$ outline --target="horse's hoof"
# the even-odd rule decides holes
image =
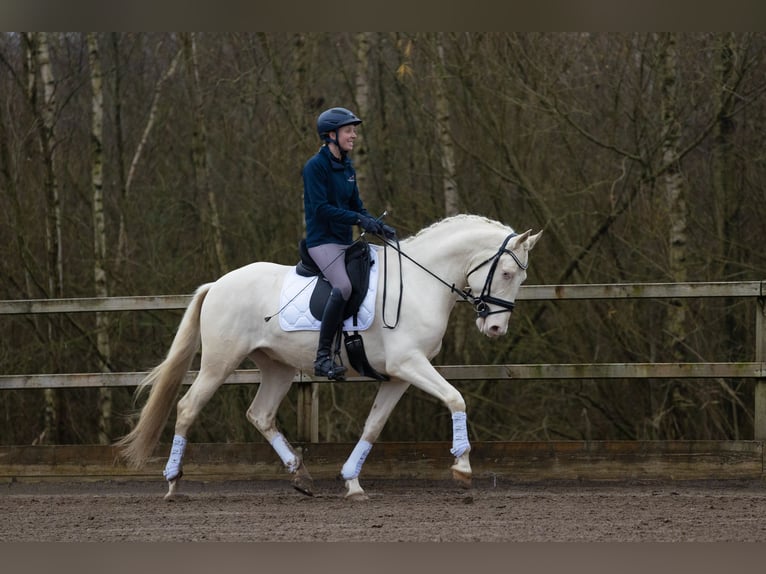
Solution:
[[[344,498],[346,500],[355,502],[360,501],[365,501],[369,500],[369,496],[364,492],[360,492],[347,493]]]
[[[170,502],[176,500],[178,497],[177,489],[178,487],[178,482],[180,477],[179,477],[172,480],[168,481],[168,492],[164,495],[164,500]]]
[[[309,496],[313,496],[313,482],[311,479],[307,479],[303,477],[297,477],[293,480],[292,484],[294,489],[305,495]]]
[[[359,483],[358,478],[353,478],[345,481],[346,489],[346,493],[344,497],[346,500],[355,501],[360,501],[369,500],[369,498],[366,494],[362,488]]]
[[[468,489],[472,487],[472,475],[452,468],[452,475],[454,480],[463,488]]]
[[[295,472],[295,476],[292,482],[293,487],[298,491],[307,496],[313,496],[313,480],[310,474],[302,462]]]

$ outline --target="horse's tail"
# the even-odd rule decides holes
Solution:
[[[151,371],[142,381],[136,391],[136,398],[148,387],[150,387],[149,397],[141,412],[137,424],[130,432],[116,443],[123,458],[134,468],[140,468],[151,455],[159,440],[170,413],[175,398],[200,344],[200,313],[203,302],[212,284],[208,283],[199,287],[184,314],[165,360]]]

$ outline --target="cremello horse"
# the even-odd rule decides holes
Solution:
[[[381,383],[359,441],[341,469],[348,499],[366,499],[358,479],[364,461],[396,404],[410,384],[439,399],[451,411],[453,423],[453,478],[467,487],[471,481],[465,401],[460,392],[437,372],[429,361],[439,352],[451,310],[459,297],[473,303],[477,313],[476,324],[480,332],[489,337],[505,335],[516,295],[525,278],[529,253],[543,232],[531,235],[531,230],[518,234],[504,224],[474,215],[458,215],[440,221],[400,242],[401,265],[389,263],[387,273],[378,273],[379,288],[374,321],[364,335],[368,359],[373,368],[391,378]],[[184,377],[201,344],[200,372],[184,396],[178,401],[174,440],[164,475],[170,486],[166,498],[173,498],[180,480],[187,433],[202,409],[226,378],[249,356],[261,371],[261,382],[246,416],[275,450],[293,477],[293,486],[306,494],[312,494],[312,479],[302,460],[274,423],[278,408],[290,387],[297,369],[312,373],[318,334],[314,331],[283,332],[279,322],[264,320],[279,309],[281,288],[289,266],[258,261],[228,273],[216,281],[199,287],[184,315],[165,360],[148,375],[137,391],[150,387],[148,399],[133,430],[117,443],[129,464],[138,468],[150,457],[159,440]],[[400,321],[393,329],[383,327],[382,306],[383,281],[388,281],[388,299],[399,299],[400,272],[403,282]],[[395,306],[388,302],[388,315]]]

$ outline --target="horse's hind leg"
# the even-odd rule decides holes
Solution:
[[[255,397],[247,412],[247,418],[253,424],[272,446],[279,456],[288,471],[294,474],[293,487],[299,491],[309,496],[313,496],[313,480],[300,457],[288,442],[276,426],[276,415],[280,405],[290,388],[296,371],[294,367],[274,361],[261,352],[256,352],[251,356],[260,369],[262,380]]]
[[[407,382],[395,380],[381,382],[381,383],[366,421],[361,438],[342,468],[341,475],[345,481],[346,491],[345,498],[349,500],[364,500],[368,498],[359,483],[358,478],[367,455],[380,434],[393,409],[409,386]]]
[[[211,397],[233,370],[232,367],[213,364],[205,360],[203,355],[201,368],[195,380],[186,393],[177,404],[177,413],[172,450],[163,474],[164,474],[168,482],[168,492],[165,496],[165,500],[173,500],[177,495],[177,491],[182,474],[183,456],[189,429],[198,416],[203,407],[208,403]]]

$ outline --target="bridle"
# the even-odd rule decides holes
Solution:
[[[385,245],[390,246],[399,254],[401,270],[401,257],[403,256],[446,286],[463,300],[472,304],[478,317],[485,318],[492,314],[507,312],[512,312],[515,306],[515,302],[491,296],[491,286],[498,263],[502,255],[506,253],[510,255],[521,270],[526,270],[528,265],[521,262],[517,255],[506,247],[509,241],[518,234],[514,232],[507,236],[498,250],[494,255],[477,265],[467,273],[466,278],[489,263],[490,268],[479,296],[472,295],[470,287],[463,289],[457,288],[454,284],[450,284],[410,257],[399,248],[399,240],[395,239],[395,243],[384,237],[380,237]],[[384,290],[383,305],[384,325],[388,328],[394,328],[398,323],[401,306],[402,275],[400,271],[400,294],[395,325],[389,325],[385,320],[386,282],[384,278]],[[499,306],[501,310],[490,311],[489,304]],[[384,269],[387,268],[387,259],[384,250]]]
[[[494,255],[476,266],[466,275],[466,279],[473,273],[485,265],[490,264],[490,268],[484,283],[481,293],[478,297],[473,297],[470,293],[470,287],[466,290],[460,290],[458,293],[463,295],[465,299],[472,303],[476,312],[478,317],[485,318],[492,314],[507,312],[512,312],[515,306],[515,302],[502,299],[492,296],[490,292],[491,286],[499,260],[504,253],[509,254],[521,270],[526,270],[529,264],[523,264],[514,252],[506,248],[508,241],[519,234],[514,232],[507,236],[498,250]],[[490,312],[489,303],[501,307],[502,309]]]

